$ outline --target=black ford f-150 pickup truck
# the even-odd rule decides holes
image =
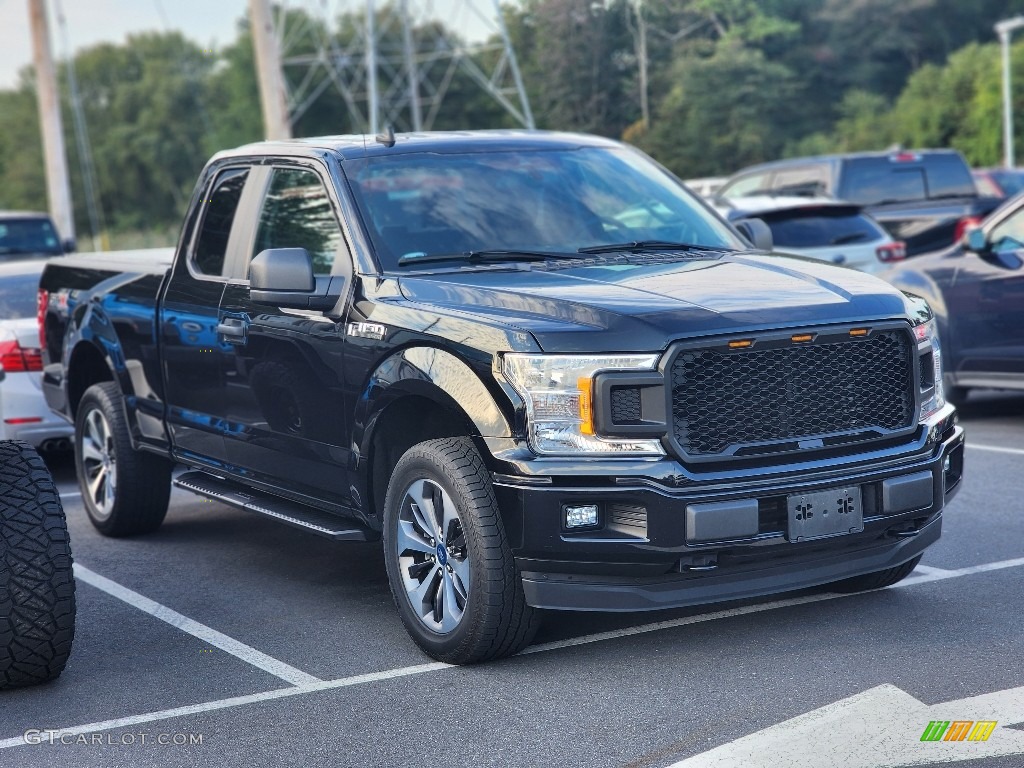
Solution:
[[[215,156],[201,175],[175,253],[155,263],[82,256],[53,260],[40,280],[40,324],[46,356],[44,387],[50,406],[76,423],[77,468],[87,511],[98,530],[113,537],[154,531],[165,516],[171,482],[183,488],[341,540],[382,539],[390,582],[403,623],[427,654],[461,664],[512,654],[530,641],[541,609],[635,611],[736,599],[833,582],[838,590],[881,587],[904,578],[940,534],[942,508],[959,486],[964,435],[943,396],[940,349],[928,306],[866,274],[759,251],[645,155],[609,140],[567,134],[484,132],[314,139],[247,146]]]

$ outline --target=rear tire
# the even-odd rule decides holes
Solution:
[[[505,534],[489,475],[473,442],[466,437],[430,440],[411,447],[395,465],[386,495],[383,533],[387,571],[392,592],[405,628],[417,644],[434,659],[455,664],[477,663],[515,654],[531,641],[539,624],[539,613],[526,604],[522,582]]]
[[[65,667],[73,642],[76,607],[71,551],[65,516],[50,473],[36,451],[24,442],[0,442],[0,690],[36,684],[56,679]]]
[[[827,585],[827,589],[834,592],[851,593],[880,589],[897,583],[909,576],[919,563],[922,556],[918,556],[907,562],[895,567],[835,582]]]
[[[128,536],[153,532],[162,524],[169,502],[173,463],[163,457],[133,449],[122,397],[117,383],[105,382],[88,387],[77,408],[75,438],[75,465],[84,505],[91,521],[100,533],[114,537]]]

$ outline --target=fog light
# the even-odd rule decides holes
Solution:
[[[951,460],[950,456],[946,456],[943,463],[943,468],[944,472],[949,472],[951,468]]]
[[[564,505],[563,509],[564,525],[566,529],[571,529],[597,526],[599,522],[599,507],[595,504],[590,504],[586,505]]]

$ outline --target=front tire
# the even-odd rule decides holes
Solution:
[[[122,396],[116,383],[106,382],[91,386],[84,394],[77,408],[75,438],[75,465],[84,505],[92,524],[104,535],[118,537],[149,533],[159,528],[166,514],[169,503],[172,463],[162,457],[133,449]]]
[[[472,440],[463,437],[428,440],[409,449],[395,465],[385,498],[384,527],[385,560],[391,589],[404,625],[415,642],[434,659],[455,664],[476,663],[512,655],[527,645],[538,627],[538,613],[526,604],[521,579],[508,544],[488,473]]]
[[[909,576],[919,563],[922,556],[918,556],[907,562],[895,567],[842,580],[826,585],[829,591],[844,593],[852,593],[880,589],[897,583]]]
[[[71,552],[65,516],[49,471],[35,450],[24,442],[0,442],[0,690],[52,681],[62,673],[70,654],[74,633],[76,606]]]

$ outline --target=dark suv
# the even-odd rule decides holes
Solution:
[[[724,200],[753,195],[826,196],[860,205],[898,240],[905,242],[908,256],[950,245],[962,235],[964,229],[992,211],[1000,203],[996,198],[980,197],[966,160],[952,149],[845,154],[788,159],[747,168],[732,176],[720,190],[717,197]]]

